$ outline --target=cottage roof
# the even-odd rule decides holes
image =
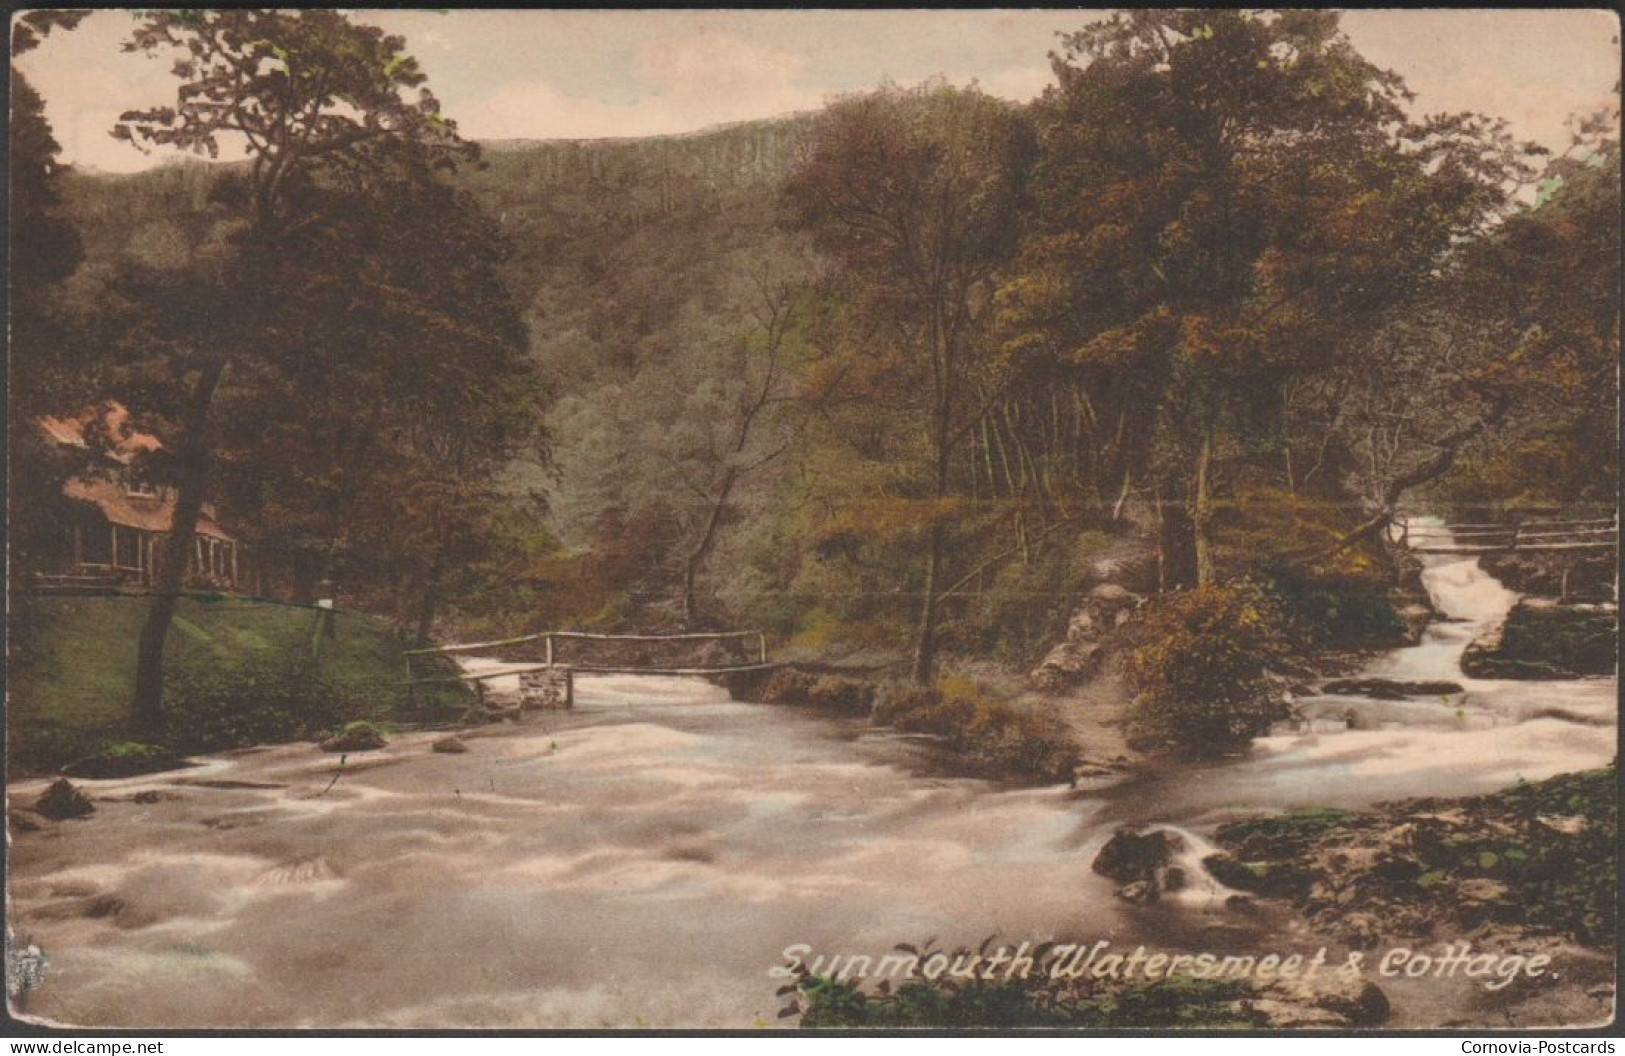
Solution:
[[[64,487],[66,496],[95,504],[110,523],[150,532],[167,533],[171,527],[175,504],[174,492],[170,489],[160,489],[158,494],[150,496],[130,494],[123,483],[112,479],[78,477],[68,481]],[[220,526],[208,509],[200,513],[196,529],[197,534],[224,541],[230,541],[234,538]]]
[[[172,488],[156,488],[153,494],[132,494],[125,482],[114,475],[94,475],[72,478],[64,486],[64,495],[96,505],[110,523],[150,532],[167,533],[172,525],[176,496]],[[127,466],[141,454],[162,449],[159,438],[131,427],[129,410],[118,401],[110,401],[70,417],[41,417],[39,426],[51,440],[67,446],[88,448],[90,430],[99,421],[103,423],[114,444],[107,454],[118,465]],[[196,534],[230,542],[234,538],[219,525],[209,504],[205,504],[196,528]]]

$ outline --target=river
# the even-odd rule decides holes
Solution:
[[[1424,581],[1445,621],[1430,626],[1421,644],[1374,659],[1367,674],[1462,681],[1465,696],[1401,704],[1329,696],[1309,702],[1310,732],[1283,731],[1257,741],[1245,758],[1207,767],[1167,769],[1109,789],[1013,788],[957,776],[930,740],[878,731],[857,720],[733,701],[700,680],[635,677],[580,678],[575,709],[471,733],[467,755],[432,754],[430,734],[400,735],[382,752],[351,755],[335,781],[336,760],[304,743],[225,753],[190,771],[84,784],[98,800],[95,817],[16,836],[11,855],[12,924],[49,957],[49,977],[26,1011],[62,1024],[139,1027],[535,1027],[775,1025],[781,1004],[768,973],[791,943],[826,952],[881,954],[897,943],[1099,939],[1183,949],[1257,949],[1287,942],[1282,919],[1226,911],[1219,889],[1199,886],[1179,904],[1147,909],[1122,903],[1088,865],[1113,828],[1129,820],[1181,826],[1198,839],[1220,821],[1285,807],[1357,805],[1420,794],[1468,794],[1606,763],[1615,754],[1614,680],[1506,683],[1462,679],[1458,657],[1470,637],[1502,616],[1513,597],[1469,560],[1429,557]],[[1397,1022],[1426,1023],[1431,1011],[1395,993]],[[44,782],[12,784],[13,802],[30,802]]]

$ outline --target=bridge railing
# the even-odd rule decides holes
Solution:
[[[407,650],[408,657],[483,652],[541,643],[543,652],[540,662],[532,666],[537,669],[567,665],[578,672],[603,673],[648,673],[691,674],[724,673],[770,667],[765,633],[759,630],[657,634],[603,634],[575,631],[548,630],[509,638],[451,644]],[[566,642],[662,646],[707,642],[749,642],[755,648],[748,648],[754,659],[745,663],[746,657],[737,654],[726,662],[695,663],[665,662],[644,658],[631,662],[594,662],[590,656],[566,661],[560,656],[560,645]],[[511,674],[520,668],[511,668],[505,673]]]
[[[1455,554],[1487,554],[1514,551],[1578,551],[1615,548],[1618,544],[1618,517],[1579,519],[1533,519],[1500,523],[1413,524],[1404,517],[1396,517],[1394,524],[1400,531],[1399,542],[1417,553]]]

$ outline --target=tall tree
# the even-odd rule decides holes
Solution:
[[[935,673],[939,614],[955,508],[954,456],[982,416],[996,384],[984,340],[997,270],[1015,248],[1026,173],[1033,147],[1027,124],[1011,106],[978,92],[930,84],[910,90],[893,87],[836,102],[826,111],[784,188],[792,222],[813,234],[816,245],[843,265],[852,310],[872,320],[877,357],[890,356],[917,395],[908,413],[920,437],[923,460],[902,498],[916,500],[925,542],[914,648],[914,678],[928,684]]]
[[[180,82],[175,105],[125,113],[112,132],[140,147],[169,146],[218,157],[223,146],[241,149],[248,162],[231,204],[239,225],[231,237],[233,253],[219,273],[218,297],[205,311],[230,325],[213,325],[210,340],[175,350],[173,381],[187,391],[171,444],[176,460],[177,503],[154,596],[140,638],[133,708],[137,723],[153,729],[162,723],[164,645],[184,578],[189,548],[207,491],[211,461],[210,412],[222,381],[233,364],[263,361],[299,338],[279,330],[268,268],[304,219],[293,207],[292,191],[311,182],[351,180],[386,169],[416,180],[476,155],[441,112],[404,40],[334,11],[186,10],[144,12],[125,50],[175,55],[174,72]]]
[[[1002,304],[1011,349],[1045,360],[1089,392],[1097,419],[1119,424],[1102,443],[1101,470],[1126,483],[1137,465],[1151,479],[1140,484],[1190,547],[1171,547],[1172,583],[1209,580],[1215,575],[1210,534],[1226,442],[1269,434],[1287,382],[1330,366],[1387,307],[1426,284],[1445,254],[1504,208],[1509,178],[1522,171],[1520,154],[1500,124],[1465,114],[1413,122],[1405,116],[1409,95],[1398,77],[1358,55],[1331,12],[1143,11],[1119,15],[1067,37],[1054,65],[1059,83],[1036,108],[1044,154],[1034,181],[1039,218]]]
[[[20,14],[12,23],[10,84],[8,242],[9,322],[8,353],[8,551],[13,643],[26,622],[18,620],[19,606],[26,604],[28,580],[48,559],[62,534],[63,482],[75,466],[64,464],[63,453],[39,434],[40,416],[79,413],[89,395],[82,342],[57,299],[57,287],[77,267],[83,252],[75,225],[62,216],[60,186],[66,170],[41,98],[15,62],[53,32],[74,29],[86,11],[33,11]]]
[[[341,187],[311,187],[297,194],[297,208],[309,220],[283,240],[283,251],[267,272],[285,306],[280,326],[300,334],[300,345],[243,393],[262,413],[226,416],[218,431],[220,449],[233,455],[222,474],[222,490],[264,543],[292,553],[297,586],[328,580],[335,589],[400,598],[409,592],[414,612],[433,611],[441,586],[439,573],[456,562],[436,558],[445,545],[489,527],[470,523],[470,510],[497,511],[504,493],[499,479],[515,460],[544,465],[549,455],[538,406],[545,392],[529,350],[525,324],[498,271],[508,249],[497,227],[470,199],[439,183],[406,183],[386,176]]]

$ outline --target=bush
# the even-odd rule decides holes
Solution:
[[[1385,586],[1356,579],[1319,579],[1282,573],[1272,577],[1272,585],[1297,626],[1319,645],[1392,644],[1402,639],[1406,626],[1396,612]]]
[[[761,698],[764,703],[819,707],[855,714],[868,714],[874,701],[875,687],[869,682],[784,668],[775,672],[762,691]]]
[[[284,658],[257,657],[237,663],[170,673],[166,683],[165,716],[168,743],[182,751],[209,751],[317,737],[357,710],[342,690],[306,667],[290,669]]]
[[[1266,676],[1267,667],[1288,657],[1285,621],[1276,602],[1249,583],[1210,585],[1158,597],[1147,605],[1133,632],[1136,645],[1130,656],[1130,673],[1138,692],[1130,717],[1134,736],[1151,746],[1197,756],[1222,754],[1243,746],[1266,729],[1280,711]]]
[[[1067,727],[1053,716],[988,695],[986,690],[965,679],[943,678],[932,689],[904,683],[886,683],[876,693],[873,720],[902,730],[937,735],[983,770],[996,775],[1015,775],[1049,781],[1070,780],[1079,760],[1079,752]]]

